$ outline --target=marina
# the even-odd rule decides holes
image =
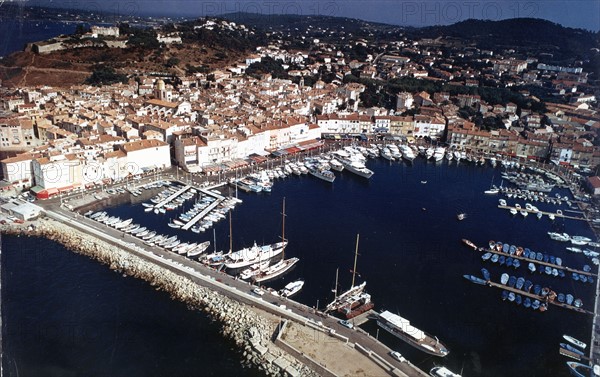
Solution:
[[[440,165],[425,163],[417,158],[410,165],[403,163],[394,163],[390,165],[386,160],[368,160],[369,166],[376,174],[371,177],[372,182],[369,186],[369,194],[376,193],[381,181],[399,174],[389,173],[398,170],[405,172],[412,172],[412,179],[415,183],[403,183],[402,195],[409,195],[409,199],[400,202],[401,206],[394,206],[395,212],[412,211],[418,215],[409,220],[403,218],[391,224],[400,225],[409,229],[417,225],[422,227],[435,226],[438,219],[453,219],[449,222],[444,221],[444,229],[437,228],[435,232],[447,238],[450,233],[455,243],[455,235],[459,229],[466,227],[470,229],[481,220],[481,212],[469,206],[469,216],[462,221],[456,221],[456,213],[465,213],[464,209],[458,211],[452,210],[450,214],[443,214],[444,202],[433,197],[432,201],[426,203],[419,199],[420,196],[413,196],[406,190],[414,184],[415,192],[421,193],[434,190],[440,179],[440,172],[451,172],[455,169],[462,170],[482,169],[480,166],[467,164],[449,166],[445,161]],[[326,186],[311,177],[306,178],[294,174],[291,179],[279,181],[274,187],[270,196],[257,196],[252,193],[242,195],[245,204],[236,210],[236,217],[245,217],[250,223],[254,222],[257,214],[266,211],[270,213],[279,212],[270,202],[275,202],[283,196],[292,197],[296,195],[301,196],[308,187],[321,193],[325,198],[311,197],[303,197],[302,206],[323,207],[325,203],[338,213],[351,213],[344,216],[349,218],[360,216],[353,212],[359,210],[353,206],[347,206],[337,198],[351,198],[354,203],[358,199],[348,193],[348,189],[363,191],[363,186],[355,186],[359,182],[365,182],[363,177],[357,177],[353,174],[337,173],[336,196],[331,196],[324,190]],[[317,302],[328,295],[321,289],[315,290],[315,282],[321,281],[320,285],[330,285],[332,279],[324,279],[318,276],[318,271],[325,276],[330,277],[337,266],[329,264],[326,272],[318,266],[314,266],[316,272],[306,268],[306,258],[312,258],[318,260],[319,255],[325,255],[326,250],[335,249],[335,244],[327,241],[327,236],[319,229],[310,229],[311,236],[321,242],[317,245],[314,244],[307,249],[303,246],[300,252],[295,241],[287,247],[294,255],[303,255],[302,261],[297,263],[297,267],[279,282],[268,282],[276,290],[282,288],[287,282],[301,278],[307,283],[294,299],[307,304]],[[390,240],[379,240],[373,235],[382,232],[394,233],[382,222],[377,222],[378,228],[365,231],[365,259],[364,266],[361,258],[360,274],[363,279],[368,278],[369,282],[369,292],[373,294],[376,307],[393,307],[398,304],[395,296],[387,296],[381,282],[387,276],[387,281],[394,281],[398,274],[387,275],[386,270],[381,268],[381,264],[373,264],[370,255],[374,250],[385,250]],[[158,235],[162,234],[166,235],[170,233],[165,220],[157,221],[163,217],[148,217],[148,221],[140,221],[138,213],[144,213],[144,206],[138,205],[120,214],[124,210],[106,209],[111,214],[106,218],[115,217],[113,224],[121,223],[130,218],[135,219],[130,225],[139,225],[138,228],[121,228],[127,231],[150,234],[149,228]],[[260,224],[242,226],[233,240],[234,243],[245,243],[253,239],[272,239],[272,229],[278,226],[277,221],[266,216],[260,216]],[[447,357],[451,361],[449,367],[453,370],[460,370],[460,363],[456,355],[460,353],[464,346],[456,339],[444,332],[443,327],[427,325],[427,329],[432,327],[432,333],[437,334],[447,342],[452,349],[458,351],[450,353]],[[540,222],[522,229],[510,225],[515,221],[508,218],[497,220],[504,223],[515,242],[524,242],[530,238],[531,226],[541,227]],[[403,313],[408,318],[416,319],[432,324],[436,323],[435,316],[430,315],[425,311],[403,306]],[[411,264],[415,270],[415,257],[421,255],[419,247],[408,254],[404,253],[401,261],[392,258],[389,263]],[[201,241],[194,235],[175,228],[169,238],[176,234],[179,241],[190,244]],[[344,228],[348,227],[356,229],[356,226],[341,219],[339,224],[329,224],[326,232],[344,233]],[[423,240],[417,240],[413,236],[419,234],[402,231],[397,235],[404,237],[398,244],[403,245],[420,244]],[[460,186],[448,185],[450,175],[443,179],[447,192],[453,193],[455,201],[459,196]],[[215,229],[218,240],[227,239],[227,233],[225,224],[216,224]],[[290,228],[290,235],[292,239],[302,238],[307,229],[298,233],[297,224]],[[409,350],[402,348],[401,352],[410,360],[421,360],[421,355],[413,353]],[[374,336],[373,321],[367,321],[359,325]],[[344,279],[349,279],[347,269],[341,269],[340,273],[342,282],[340,286],[352,286],[349,282],[343,283]],[[368,319],[368,311],[351,319],[356,323],[362,322],[362,318]],[[385,343],[398,348],[396,343],[388,338],[384,338]],[[407,289],[416,289],[414,283],[406,281]],[[178,250],[172,251],[179,245],[173,245],[168,252],[178,255]],[[450,307],[458,311],[453,302],[444,302]],[[481,179],[489,186],[490,175]],[[293,211],[298,212],[298,203],[292,203]],[[519,317],[522,310],[514,310],[513,316]],[[554,244],[548,243],[542,248],[550,250]],[[588,235],[581,231],[571,231],[568,233]],[[478,231],[486,234],[486,229],[482,229]],[[381,258],[381,251],[375,252]],[[148,230],[137,232],[144,227]],[[312,220],[312,212],[307,218]],[[308,242],[304,236],[303,244]],[[498,299],[491,297],[493,303]],[[547,236],[540,241],[546,242]],[[421,211],[426,205],[427,211]],[[574,333],[581,338],[581,333]],[[470,258],[466,258],[463,263],[467,262]],[[487,325],[482,322],[483,329]],[[494,332],[492,328],[486,331]],[[465,234],[464,228],[460,233]],[[496,234],[493,238],[500,238]],[[444,298],[437,298],[443,302]],[[425,186],[422,181],[428,182]],[[260,229],[271,230],[266,232]],[[294,219],[298,216],[295,212]],[[361,224],[361,229],[366,225]],[[393,232],[398,232],[395,227]],[[426,284],[422,281],[418,284]],[[407,291],[403,294],[411,294]],[[234,244],[233,249],[237,249]],[[588,302],[587,297],[584,301]]]

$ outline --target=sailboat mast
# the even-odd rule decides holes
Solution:
[[[231,208],[229,211],[229,243],[230,249],[229,247],[229,252],[232,252],[232,221]]]
[[[339,266],[336,270],[336,277],[334,291],[334,299],[338,298],[337,297],[338,280]]]
[[[213,242],[214,250],[215,254],[217,252],[216,243],[216,230],[217,229],[213,228]]]
[[[351,287],[354,287],[355,281],[356,270],[357,262],[358,251],[359,239],[359,234],[357,234],[355,252],[354,265],[353,270],[352,283]]]
[[[282,260],[285,259],[285,217],[286,217],[285,212],[285,196],[283,199],[283,203],[282,222],[282,241],[284,244],[282,251]]]

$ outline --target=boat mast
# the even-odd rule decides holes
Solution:
[[[282,260],[285,259],[285,245],[286,247],[285,240],[285,216],[286,218],[285,211],[285,196],[283,199],[282,224],[282,240],[283,244],[282,255]]]
[[[354,263],[352,281],[351,288],[353,288],[355,283],[355,279],[357,262],[358,250],[359,238],[359,234],[357,234],[356,242],[355,253]]]
[[[334,292],[334,302],[336,298],[337,300],[337,294],[338,280],[339,266],[336,270],[336,277],[335,284],[333,292]]]
[[[231,254],[232,250],[232,225],[231,208],[229,211],[229,242],[230,240],[229,244],[230,248],[229,251]]]
[[[213,242],[214,250],[215,254],[217,252],[216,243],[216,230],[217,229],[213,228]]]

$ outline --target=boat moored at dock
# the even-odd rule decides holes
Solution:
[[[462,376],[451,371],[447,368],[443,366],[436,366],[430,370],[429,375],[433,377],[460,377]]]
[[[565,340],[574,345],[581,348],[581,349],[585,349],[587,345],[583,342],[570,336],[565,334],[563,337]]]
[[[384,311],[378,315],[377,324],[384,329],[400,339],[417,348],[429,354],[437,356],[443,357],[449,354],[449,351],[438,339],[411,325],[410,321],[398,315],[392,313],[388,311]]]

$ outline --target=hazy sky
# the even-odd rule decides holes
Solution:
[[[600,0],[541,0],[526,1],[490,0],[473,1],[469,0],[445,1],[422,0],[418,1],[394,0],[316,0],[309,1],[269,0],[248,1],[240,0],[221,0],[215,1],[197,0],[33,0],[29,3],[45,4],[70,8],[79,8],[135,15],[202,16],[211,16],[238,11],[265,14],[289,13],[307,15],[325,15],[349,17],[400,25],[415,26],[422,26],[440,24],[449,24],[472,18],[496,20],[519,17],[532,17],[546,19],[566,26],[582,28],[595,31],[600,30]]]

